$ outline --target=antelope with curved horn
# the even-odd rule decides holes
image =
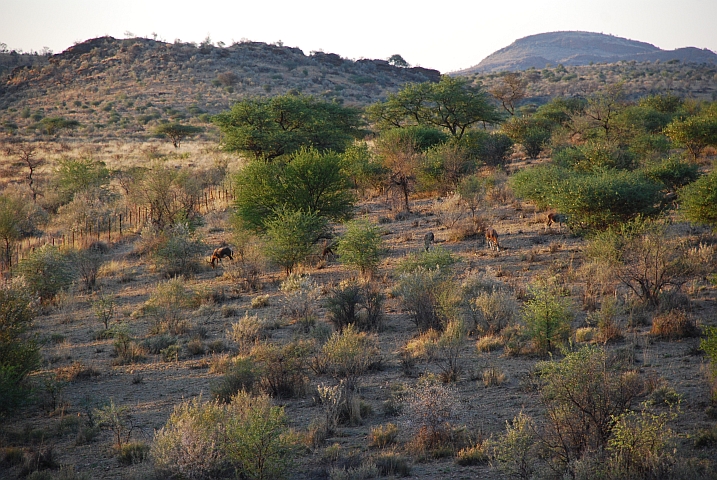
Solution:
[[[500,251],[500,247],[498,239],[498,235],[495,229],[491,228],[487,228],[485,232],[485,237],[487,241],[489,248],[495,248],[498,253]]]
[[[217,261],[221,263],[222,259],[227,257],[231,260],[233,260],[233,251],[228,247],[221,247],[214,250],[210,260],[213,270],[216,266]]]

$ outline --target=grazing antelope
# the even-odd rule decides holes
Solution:
[[[500,246],[499,247],[498,235],[495,229],[491,228],[487,228],[485,232],[485,237],[488,243],[489,249],[495,247],[496,251],[499,252]]]
[[[433,232],[428,232],[424,237],[424,247],[426,252],[428,252],[430,247],[433,242],[434,244],[435,238]]]
[[[562,228],[562,223],[567,222],[567,218],[565,214],[552,213],[547,214],[546,228],[550,228],[553,223],[557,223],[559,226],[559,233]]]
[[[210,262],[213,269],[216,267],[216,263],[217,261],[221,263],[221,260],[226,257],[233,261],[233,251],[228,247],[221,247],[214,250]]]
[[[332,249],[336,246],[335,242],[324,239],[323,244],[321,256],[322,259],[327,259],[330,255],[332,258],[335,254],[334,250]]]

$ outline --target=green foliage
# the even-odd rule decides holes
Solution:
[[[224,146],[227,150],[252,154],[257,159],[271,160],[282,155],[291,154],[303,148],[314,148],[321,152],[332,150],[341,153],[359,133],[360,120],[356,109],[318,100],[311,96],[291,95],[282,95],[266,99],[247,99],[235,104],[230,111],[224,112],[214,117],[213,121],[218,125],[223,135]]]
[[[202,190],[201,180],[186,169],[175,169],[159,163],[154,163],[146,173],[136,172],[135,182],[137,186],[130,190],[129,197],[135,204],[146,208],[149,212],[152,225],[161,230],[170,225],[189,222],[190,226],[198,224],[199,214],[198,208]]]
[[[674,142],[686,148],[695,159],[699,156],[704,148],[708,146],[717,146],[717,115],[707,112],[700,115],[690,116],[683,119],[676,119],[665,128],[666,135]]]
[[[105,188],[109,183],[109,171],[103,162],[94,160],[90,157],[79,159],[63,158],[58,161],[58,165],[52,183],[56,193],[60,204],[65,204],[70,202],[77,193],[95,188]]]
[[[591,172],[596,173],[610,169],[632,169],[634,166],[634,156],[629,152],[609,145],[603,142],[597,141],[593,141],[579,146],[572,146],[557,150],[553,155],[553,162],[561,167],[578,172],[587,173]]]
[[[340,239],[335,251],[339,256],[341,263],[345,264],[358,269],[361,275],[365,277],[370,277],[376,270],[384,253],[382,234],[381,229],[366,220],[355,220],[347,223],[345,232]]]
[[[184,139],[195,135],[201,132],[203,128],[189,125],[184,125],[174,122],[176,123],[163,123],[156,127],[153,132],[154,135],[162,138],[166,137],[170,140],[175,148],[179,148]]]
[[[346,219],[350,216],[354,198],[349,189],[350,185],[348,176],[342,171],[342,159],[337,155],[330,152],[323,154],[314,149],[307,150],[302,149],[291,156],[290,161],[284,165],[259,161],[252,161],[236,175],[237,197],[235,201],[236,215],[247,226],[258,231],[265,228],[267,222],[275,218],[276,212],[281,209],[310,211],[318,216],[336,220]]]
[[[18,272],[24,277],[31,292],[39,297],[42,302],[49,302],[62,290],[68,288],[76,278],[76,269],[74,268],[72,252],[62,252],[59,248],[49,245],[44,245],[34,251],[27,257],[22,260],[18,266]]]
[[[395,54],[388,58],[388,63],[395,66],[405,68],[410,66],[406,60],[399,54]]]
[[[577,227],[594,230],[604,229],[617,223],[628,221],[640,215],[654,215],[659,213],[659,205],[664,196],[663,185],[648,178],[644,173],[637,171],[606,170],[595,173],[575,173],[569,170],[553,166],[541,166],[521,171],[512,177],[510,183],[516,195],[533,200],[541,206],[549,206],[567,215],[571,223]]]
[[[357,388],[360,377],[368,370],[371,365],[377,362],[380,352],[378,344],[378,338],[374,335],[359,331],[354,325],[348,325],[340,332],[334,332],[321,349],[318,360],[323,370],[336,378],[344,381],[348,391],[353,391]]]
[[[539,457],[539,447],[537,442],[535,425],[531,417],[521,412],[510,422],[506,422],[506,433],[496,441],[491,443],[491,453],[497,464],[499,470],[510,477],[525,480],[530,480],[537,469],[537,461]]]
[[[177,405],[164,426],[155,433],[150,453],[159,474],[166,477],[174,476],[192,479],[219,478],[231,468],[223,448],[225,436],[219,426],[226,420],[227,410],[223,404],[211,402],[203,402],[200,396]]]
[[[550,352],[567,340],[570,334],[571,322],[574,316],[569,299],[561,297],[557,289],[547,284],[537,284],[529,286],[530,299],[525,302],[522,311],[528,334],[534,341],[537,353],[545,355]]]
[[[455,138],[461,138],[470,126],[480,123],[500,123],[501,117],[493,104],[489,101],[488,96],[480,87],[471,85],[467,78],[446,76],[442,77],[439,83],[432,83],[408,84],[398,93],[390,95],[386,102],[374,104],[367,111],[371,119],[382,129],[420,125],[443,129]]]
[[[185,224],[175,224],[158,234],[157,238],[150,253],[156,269],[166,277],[190,274],[199,270],[198,255],[207,248],[203,241]]]
[[[23,382],[29,373],[39,367],[41,359],[38,346],[28,333],[34,319],[35,313],[32,307],[32,299],[23,283],[16,281],[0,287],[0,416],[23,403],[29,391],[23,386]]]
[[[0,195],[0,242],[2,242],[2,254],[0,257],[0,263],[4,263],[10,267],[12,264],[12,253],[14,244],[24,236],[30,234],[35,228],[36,219],[35,210],[32,203],[21,197],[9,195]]]
[[[490,133],[480,130],[471,130],[464,135],[461,139],[461,143],[467,150],[470,157],[479,159],[489,165],[496,166],[505,164],[513,146],[513,140],[507,135],[503,133]]]
[[[361,331],[375,331],[381,328],[383,320],[383,309],[384,295],[368,283],[343,282],[333,289],[326,300],[326,307],[330,319],[337,330],[341,331],[350,324],[355,325]]]
[[[684,187],[679,193],[681,210],[686,218],[691,222],[699,224],[709,225],[713,228],[717,228],[717,170],[713,170],[712,172],[699,178],[694,182]]]
[[[227,371],[219,381],[211,385],[211,393],[213,398],[222,403],[229,403],[238,392],[243,391],[252,393],[259,377],[259,372],[252,359],[248,357],[238,357],[233,359]]]
[[[444,274],[450,271],[450,267],[459,261],[450,251],[441,246],[437,246],[427,251],[422,250],[418,252],[410,254],[401,260],[397,268],[398,272],[410,274],[422,269],[427,270],[436,271],[440,274]]]
[[[79,121],[72,119],[66,119],[63,117],[46,117],[39,121],[40,127],[49,135],[54,136],[60,133],[61,130],[70,129],[74,129],[81,125],[80,124]]]
[[[326,235],[328,226],[326,219],[312,212],[306,212],[299,210],[294,211],[284,208],[275,212],[275,216],[266,221],[266,254],[268,258],[278,265],[284,268],[287,275],[291,274],[295,266],[305,261],[315,250],[315,245],[318,240]]]
[[[631,372],[624,358],[597,346],[587,346],[568,354],[562,360],[541,362],[537,367],[541,381],[540,393],[542,402],[546,409],[548,421],[543,441],[550,451],[549,459],[552,463],[566,467],[587,453],[599,451],[606,448],[613,433],[616,418],[630,409],[633,403],[643,390],[643,383],[636,372]]]
[[[403,305],[421,333],[433,329],[439,331],[443,329],[453,308],[451,300],[454,297],[450,294],[455,291],[457,285],[439,268],[429,269],[418,267],[401,275],[398,285],[393,293],[401,299]]]
[[[374,158],[365,142],[355,143],[347,148],[345,152],[341,154],[342,164],[342,170],[350,180],[353,187],[359,189],[363,192],[369,188],[378,188],[387,174],[386,170],[378,159]]]
[[[288,430],[286,415],[283,407],[272,406],[269,398],[265,396],[254,397],[241,391],[226,408],[229,414],[225,427],[226,441],[222,446],[229,460],[233,464],[241,477],[253,480],[278,480],[286,477],[295,452],[295,440]]]
[[[678,189],[693,182],[699,178],[699,168],[696,164],[687,162],[676,156],[671,157],[650,163],[643,168],[646,176],[651,179],[662,183],[669,191],[674,192]]]
[[[120,450],[130,439],[135,426],[133,422],[131,411],[128,406],[115,405],[114,399],[111,399],[109,404],[95,410],[94,413],[97,423],[100,428],[106,429],[112,432],[115,442],[115,446]]]
[[[700,349],[704,351],[709,358],[710,362],[710,366],[713,372],[713,375],[717,376],[717,327],[704,327],[705,337],[700,342]]]
[[[423,190],[437,190],[442,194],[454,191],[464,176],[474,172],[476,167],[476,162],[471,156],[469,150],[463,142],[451,141],[433,147],[426,151],[421,167],[420,180]]]
[[[555,126],[554,123],[546,119],[535,117],[521,117],[513,116],[510,120],[501,126],[501,131],[508,135],[514,142],[522,144],[530,158],[537,158],[550,139],[552,130]]]
[[[269,343],[260,344],[252,350],[252,357],[261,368],[261,377],[259,381],[259,386],[264,392],[273,397],[292,398],[303,396],[306,392],[309,380],[306,374],[309,356],[313,353],[314,346],[311,342],[297,340],[282,346]]]

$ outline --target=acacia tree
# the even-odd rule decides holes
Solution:
[[[37,169],[45,163],[44,159],[37,156],[38,152],[37,146],[34,144],[26,142],[11,145],[7,150],[8,155],[16,157],[18,165],[28,168],[28,173],[26,177],[27,183],[32,195],[33,202],[36,202],[39,193],[33,177]]]
[[[415,184],[416,176],[423,155],[417,148],[415,136],[403,134],[403,129],[395,129],[387,132],[377,140],[376,147],[379,155],[388,174],[388,189],[397,188],[402,196],[404,209],[410,212],[409,195],[412,191]]]
[[[249,99],[236,103],[231,110],[219,114],[212,119],[219,127],[223,135],[223,143],[226,150],[251,154],[257,159],[271,160],[282,155],[294,153],[302,148],[312,147],[321,152],[331,150],[342,153],[353,139],[360,135],[360,119],[358,110],[351,107],[344,107],[336,103],[320,101],[311,96],[295,95],[283,95],[265,99]]]
[[[502,76],[502,83],[490,90],[490,92],[494,97],[500,101],[504,109],[512,116],[514,115],[516,103],[526,97],[526,90],[527,82],[516,73],[508,73]]]
[[[266,238],[267,242],[266,251],[267,256],[275,263],[284,268],[287,276],[291,274],[295,266],[303,262],[314,252],[317,241],[328,236],[328,224],[326,219],[310,212],[282,208],[276,212],[274,216],[266,222]]]
[[[0,258],[8,267],[12,267],[12,252],[14,244],[25,234],[29,232],[34,228],[33,213],[33,208],[28,205],[26,199],[14,196],[6,195],[0,195],[0,241],[2,241],[3,252]]]
[[[709,225],[713,228],[717,228],[717,171],[712,171],[710,174],[703,176],[692,183],[685,186],[679,193],[681,209],[688,220],[695,223]]]
[[[459,140],[471,126],[481,123],[495,124],[501,122],[501,117],[488,99],[487,94],[480,87],[471,85],[467,78],[443,76],[438,83],[425,82],[408,84],[396,94],[390,95],[386,102],[375,104],[368,108],[369,117],[381,128],[403,127],[413,125],[420,125],[443,129]]]
[[[354,198],[350,191],[349,177],[341,170],[342,161],[339,155],[329,152],[323,154],[314,149],[302,149],[291,156],[289,162],[285,164],[255,160],[246,165],[234,178],[238,193],[235,202],[237,218],[254,230],[261,230],[265,228],[266,222],[272,219],[276,210],[283,207],[292,210],[310,211],[316,215],[334,220],[343,220],[350,216]]]
[[[168,138],[172,143],[175,148],[179,148],[182,141],[186,138],[191,137],[201,132],[203,128],[189,125],[184,125],[174,122],[176,123],[165,123],[158,126],[154,129],[154,135],[159,137]]]
[[[672,141],[687,148],[694,159],[698,158],[704,148],[708,146],[717,146],[717,114],[710,114],[709,113],[696,116],[692,116],[685,119],[678,119],[669,124],[664,131]]]

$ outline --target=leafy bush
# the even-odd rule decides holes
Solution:
[[[278,265],[284,268],[287,275],[291,274],[295,266],[305,261],[314,252],[316,242],[327,234],[327,220],[314,213],[309,213],[298,210],[294,211],[283,208],[275,213],[274,217],[266,221],[266,256]]]
[[[360,377],[374,364],[380,359],[380,351],[378,345],[378,339],[375,335],[371,335],[364,332],[360,332],[352,325],[348,325],[343,331],[334,333],[323,346],[317,360],[321,370],[337,378],[345,381],[349,392],[353,391],[357,388]]]
[[[452,253],[439,245],[427,251],[423,250],[417,253],[410,254],[401,261],[398,267],[399,273],[412,273],[420,269],[429,270],[433,270],[444,273],[449,271],[449,267],[459,261]]]
[[[475,328],[479,333],[486,334],[499,334],[502,329],[512,324],[515,320],[518,310],[516,299],[512,294],[502,290],[495,290],[491,292],[480,292],[472,298],[469,298],[467,307],[475,323]]]
[[[699,178],[699,168],[696,164],[687,162],[679,157],[673,156],[662,160],[648,164],[643,170],[648,178],[661,182],[669,190],[673,192],[680,188],[693,182]]]
[[[506,422],[506,433],[490,444],[492,457],[495,461],[499,470],[510,477],[525,480],[531,479],[537,469],[540,454],[535,425],[531,417],[521,412],[510,422]]]
[[[541,354],[547,354],[568,339],[573,316],[569,299],[560,296],[556,289],[545,284],[529,286],[530,299],[525,302],[522,311],[523,318],[526,324],[528,336],[534,340],[536,351]]]
[[[342,282],[332,290],[326,301],[326,306],[330,319],[336,328],[340,331],[350,324],[354,324],[360,331],[373,331],[380,330],[383,322],[383,305],[384,297],[382,293],[374,288],[368,283]]]
[[[633,403],[643,390],[643,383],[636,372],[630,371],[625,359],[600,347],[588,346],[567,354],[562,360],[541,362],[537,367],[541,381],[541,401],[546,408],[548,421],[543,441],[549,449],[551,462],[565,468],[588,452],[595,452],[606,448],[613,433],[616,418],[630,409]]]
[[[8,285],[0,286],[0,416],[21,403],[29,393],[29,389],[25,388],[23,382],[29,373],[39,367],[41,358],[38,345],[26,335],[36,315],[32,307],[32,300],[24,284],[16,281]]]
[[[49,245],[44,245],[34,251],[27,257],[21,261],[18,267],[18,272],[25,278],[28,288],[44,302],[49,302],[62,290],[68,288],[75,279],[76,271],[73,265],[73,254],[62,252],[59,248]]]
[[[396,443],[398,432],[398,426],[392,423],[387,423],[389,424],[381,425],[371,428],[369,435],[369,444],[374,447],[383,448]]]
[[[206,247],[204,243],[191,230],[187,224],[175,224],[160,233],[158,238],[151,253],[156,269],[167,277],[189,274],[193,273],[199,270],[198,256]]]
[[[295,341],[283,346],[266,343],[259,344],[252,350],[252,357],[261,369],[259,383],[261,390],[273,397],[288,398],[300,397],[306,393],[309,381],[306,373],[309,357],[313,351],[313,344],[305,341]]]
[[[441,300],[449,296],[451,292],[455,290],[455,286],[452,281],[446,279],[444,273],[438,269],[430,270],[419,268],[412,272],[401,275],[398,285],[395,290],[395,295],[401,298],[403,306],[407,311],[421,333],[430,329],[442,330],[446,319],[441,304]]]
[[[346,224],[346,231],[339,241],[336,251],[342,263],[358,269],[361,275],[365,277],[371,277],[377,267],[384,252],[381,229],[364,220],[354,220]]]
[[[150,294],[150,297],[143,307],[143,312],[155,318],[154,333],[160,333],[169,332],[175,335],[187,332],[188,326],[184,316],[184,310],[197,306],[198,302],[198,297],[194,292],[187,288],[183,277],[176,277],[165,281],[158,283],[155,291]]]
[[[238,357],[230,361],[230,365],[222,378],[217,382],[211,385],[211,394],[213,398],[222,403],[229,403],[238,392],[243,391],[250,393],[254,391],[254,387],[258,380],[259,373],[251,358],[247,357]]]
[[[253,346],[256,345],[262,336],[264,328],[264,323],[257,315],[251,315],[247,312],[244,317],[233,323],[227,333],[227,337],[238,345],[240,354],[248,354]]]
[[[703,176],[692,183],[684,187],[679,193],[680,203],[681,209],[684,215],[689,221],[694,223],[708,225],[713,228],[717,228],[717,194],[717,170],[713,170],[710,174]]]

